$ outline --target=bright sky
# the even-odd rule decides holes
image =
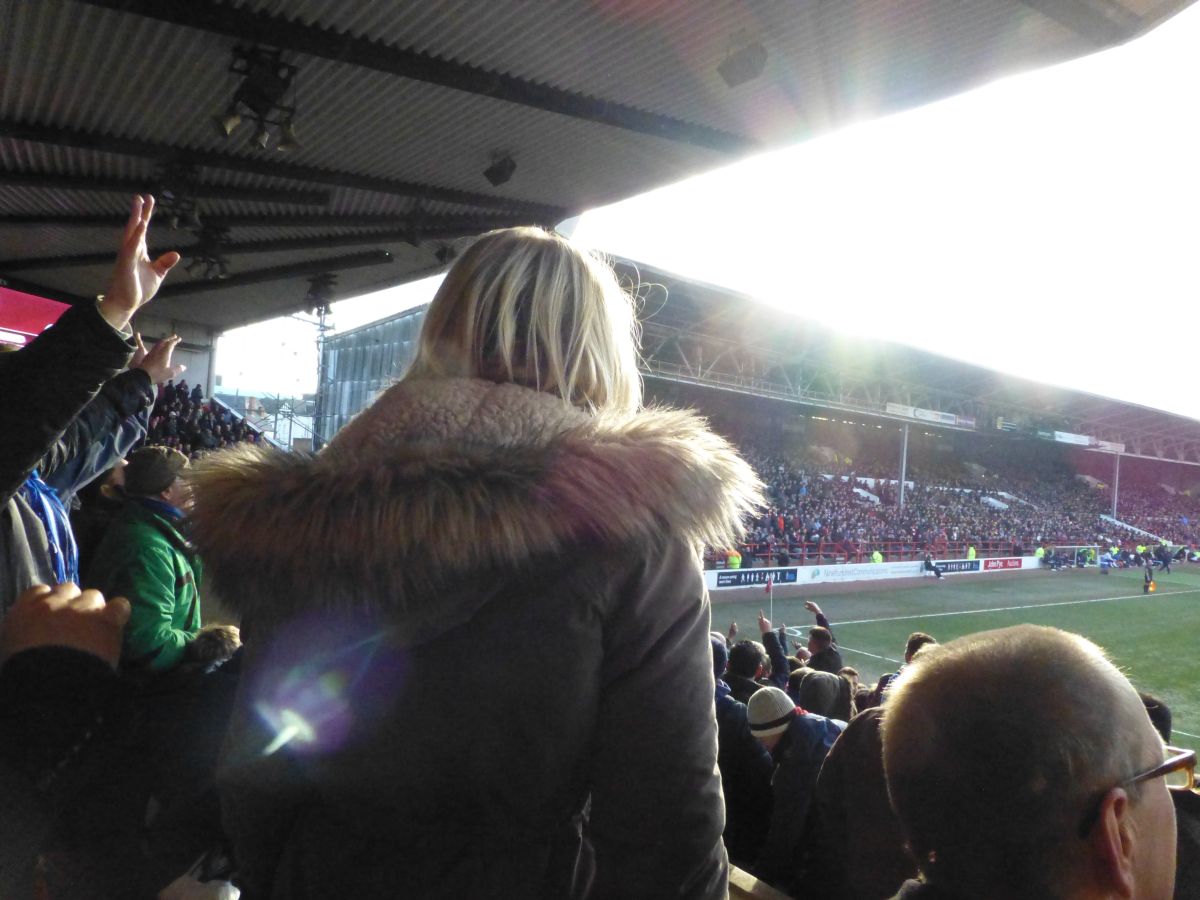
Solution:
[[[1200,381],[1197,377],[1197,229],[1200,207],[1200,6],[1194,6],[1154,32],[1121,48],[1005,81],[926,107],[865,124],[587,213],[572,236],[596,248],[739,291],[846,332],[897,341],[1030,378],[1200,417]]]
[[[220,337],[216,357],[216,372],[223,382],[217,390],[222,393],[263,394],[297,397],[316,391],[319,360],[317,349],[318,330],[314,316],[298,315],[284,317],[230,331]],[[330,321],[336,332],[346,331],[430,301],[444,277],[439,275],[407,284],[332,304]]]
[[[584,214],[573,237],[596,248],[699,280],[733,288],[795,313],[855,334],[898,341],[1031,378],[1200,417],[1200,388],[1196,376],[1196,219],[1200,214],[1200,52],[1200,7],[1192,7],[1149,35],[1122,48],[1001,82],[943,102],[852,128]],[[419,284],[335,305],[335,325],[343,330],[430,299],[436,285]],[[289,378],[309,392],[315,388],[315,330],[308,326],[310,371],[293,377],[258,346],[264,369],[254,378]],[[232,333],[221,340],[217,371],[251,377]]]

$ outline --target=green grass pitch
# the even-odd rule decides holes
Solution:
[[[1116,571],[1103,577],[1098,569],[1034,572],[1009,576],[948,576],[940,584],[929,578],[917,587],[889,588],[872,583],[859,592],[830,593],[787,587],[777,588],[774,599],[774,625],[784,624],[799,638],[814,621],[802,605],[807,598],[816,600],[830,620],[845,662],[873,684],[880,674],[897,669],[909,633],[923,630],[942,642],[970,633],[1024,623],[1048,625],[1082,634],[1103,647],[1137,687],[1165,699],[1172,711],[1175,744],[1200,750],[1200,565],[1183,564],[1174,566],[1171,575],[1159,575],[1155,594],[1143,596],[1141,570]],[[769,605],[764,590],[714,593],[713,628],[722,631],[732,619],[739,623],[739,637],[757,638],[757,611]]]

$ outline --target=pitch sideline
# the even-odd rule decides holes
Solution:
[[[851,625],[902,621],[920,619],[990,613],[1086,604],[1141,599],[1152,599],[1148,596],[1140,593],[1135,595],[1052,602],[993,608],[940,612],[844,621],[832,623],[836,629]],[[1155,598],[1191,593],[1200,593],[1200,588],[1167,591],[1156,595]]]

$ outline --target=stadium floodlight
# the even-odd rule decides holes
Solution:
[[[235,46],[229,71],[243,77],[223,113],[213,118],[219,134],[227,139],[249,117],[258,125],[250,141],[265,150],[271,140],[270,125],[279,128],[281,137],[278,148],[286,152],[299,147],[292,122],[295,114],[295,80],[298,68],[282,60],[282,50],[254,45],[249,47]]]
[[[291,152],[298,149],[300,145],[296,135],[294,126],[292,122],[288,121],[281,127],[281,137],[276,149],[282,152]]]
[[[218,132],[222,137],[228,138],[232,133],[242,123],[242,117],[235,106],[231,106],[224,114],[214,117],[214,122],[217,126]]]

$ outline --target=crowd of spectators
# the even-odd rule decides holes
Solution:
[[[238,443],[258,443],[263,437],[254,428],[227,408],[205,400],[202,389],[198,383],[189,390],[186,380],[176,384],[172,381],[160,386],[151,415],[145,445],[167,447],[178,451],[192,459],[198,459],[206,452],[225,448]]]
[[[866,562],[877,549],[885,559],[907,557],[926,547],[939,549],[970,544],[997,554],[1030,554],[1038,545],[1103,545],[1136,541],[1140,534],[1100,518],[1112,510],[1108,492],[1079,479],[1062,463],[1025,460],[1019,465],[927,466],[924,477],[909,477],[901,507],[897,477],[878,460],[849,464],[808,448],[796,454],[769,453],[743,442],[742,451],[766,483],[770,507],[751,523],[743,555],[780,562],[828,556]],[[1200,505],[1186,495],[1129,488],[1121,494],[1121,519],[1129,525],[1161,535],[1179,545],[1200,542]]]
[[[834,624],[814,601],[805,641],[758,613],[758,641],[714,633],[694,551],[702,540],[727,541],[762,499],[751,468],[692,414],[640,409],[630,321],[613,329],[625,342],[626,414],[599,418],[564,397],[495,379],[496,359],[468,378],[433,375],[452,344],[423,343],[424,374],[394,386],[319,458],[231,454],[190,472],[187,456],[252,438],[181,383],[152,394],[176,337],[144,368],[121,372],[135,350],[127,325],[180,257],[147,258],[145,235],[154,201],[137,198],[110,289],[0,365],[0,499],[12,528],[0,535],[0,575],[23,579],[0,624],[0,896],[221,898],[256,897],[669,896],[716,900],[728,894],[728,858],[793,896],[840,899],[1052,896],[1081,877],[1097,890],[1060,895],[1168,900],[1175,880],[1175,803],[1164,780],[1193,771],[1195,755],[1162,748],[1144,709],[1164,720],[1163,703],[1138,695],[1096,647],[1072,635],[1026,626],[939,646],[924,632],[909,636],[901,669],[871,687],[843,662]],[[759,454],[773,507],[753,524],[768,541],[929,541],[1073,528],[1090,513],[1072,484],[1027,485],[1029,523],[982,502],[983,488],[919,483],[902,509],[887,484],[866,499],[855,471],[835,479]],[[110,435],[146,432],[154,443],[132,454],[118,513],[91,566],[61,565],[78,554],[53,477],[78,457],[94,481],[124,445]],[[549,282],[584,284],[598,263],[556,236],[510,228],[480,239],[447,281],[505,281],[522,252],[584,270]],[[244,616],[247,649],[233,626],[202,626],[201,586],[210,567]],[[541,333],[566,343],[560,300],[534,284],[513,290]],[[439,294],[427,321],[471,320],[474,292]],[[623,296],[610,271],[611,295],[568,295],[573,304],[615,315]],[[514,653],[507,637],[537,629],[543,641],[537,653]],[[617,380],[582,398],[619,404]],[[647,475],[644,482],[610,477],[625,468]]]
[[[1200,544],[1200,498],[1177,491],[1172,492],[1157,484],[1145,485],[1122,485],[1119,496],[1118,519],[1135,527],[1181,544],[1195,545]]]

